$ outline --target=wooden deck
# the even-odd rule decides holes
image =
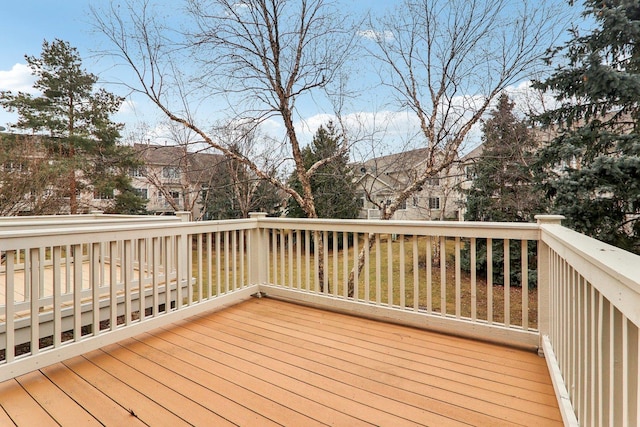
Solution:
[[[305,307],[266,298],[250,300],[223,310],[192,318],[60,363],[0,384],[0,425],[205,425],[209,426],[240,425],[248,426],[281,425],[301,426],[324,425],[352,426],[363,425],[405,426],[414,425],[552,426],[562,424],[553,390],[544,360],[533,353]]]

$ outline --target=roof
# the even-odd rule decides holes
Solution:
[[[173,145],[165,145],[144,144],[136,143],[133,148],[141,155],[141,159],[146,164],[152,166],[167,166],[180,167],[185,168],[191,182],[208,182],[211,177],[226,158],[222,155],[203,152],[194,152],[188,151],[188,147]]]
[[[387,173],[401,172],[413,167],[425,159],[429,153],[429,149],[425,148],[421,148],[374,158],[357,164],[360,166],[359,171],[361,173],[372,173],[376,174]],[[361,169],[365,167],[365,171]]]
[[[484,144],[480,144],[468,153],[464,155],[461,159],[463,163],[469,161],[474,160],[482,156],[484,149]]]

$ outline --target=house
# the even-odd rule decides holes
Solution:
[[[174,145],[173,146],[135,143],[133,148],[138,154],[143,166],[130,171],[133,186],[141,197],[148,199],[147,209],[151,214],[160,215],[172,214],[178,211],[191,211],[193,218],[200,218],[202,213],[201,192],[210,185],[212,178],[224,160],[224,156],[205,152],[195,152],[189,151],[187,146]]]
[[[62,149],[56,138],[40,135],[13,133],[0,133],[0,216],[14,216],[54,214],[68,214],[71,210],[71,188],[75,187],[74,196],[75,210],[79,213],[87,213],[92,211],[109,210],[114,200],[114,193],[101,191],[94,187],[96,177],[109,171],[111,167],[104,167],[103,159],[93,162],[86,162],[72,174],[63,162],[69,158],[60,153]],[[87,168],[93,177],[86,176]]]
[[[363,162],[352,164],[360,193],[361,203],[360,218],[374,219],[379,218],[381,208],[391,203],[394,197],[408,185],[422,170],[430,149],[422,148],[374,158]],[[439,220],[450,219],[459,220],[463,218],[464,196],[458,189],[462,186],[467,188],[470,177],[469,167],[482,151],[481,145],[479,146],[436,176],[427,180],[421,190],[411,196],[394,215],[392,219],[417,220]]]

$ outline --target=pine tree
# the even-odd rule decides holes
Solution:
[[[490,118],[483,123],[482,132],[483,152],[473,167],[475,177],[467,195],[465,219],[473,221],[531,222],[536,214],[543,212],[543,198],[541,192],[535,187],[534,176],[531,169],[537,144],[535,138],[524,120],[517,118],[514,113],[515,104],[506,94],[502,94],[495,109],[490,112]],[[494,239],[492,244],[493,256],[493,281],[498,284],[503,282],[504,248],[503,241]],[[510,243],[510,279],[512,284],[521,284],[521,251],[517,240]],[[476,267],[479,274],[487,275],[486,240],[477,240]],[[462,268],[470,270],[470,255],[467,246],[462,255]],[[536,285],[536,272],[534,268],[529,268],[528,285]],[[529,246],[530,267],[534,265],[535,249],[534,245]]]
[[[331,121],[325,126],[320,126],[316,132],[311,144],[301,149],[305,167],[308,171],[316,162],[336,156],[334,159],[318,168],[312,176],[310,181],[318,217],[323,218],[351,219],[357,217],[359,210],[355,184],[352,179],[352,174],[348,164],[348,153],[338,155],[340,148],[340,143],[338,133]],[[289,217],[306,217],[305,212],[292,198],[289,203]],[[295,188],[300,187],[300,183],[292,176],[290,183]]]
[[[110,116],[118,111],[123,99],[103,89],[93,90],[98,77],[83,69],[78,51],[67,42],[56,39],[50,43],[44,40],[40,57],[24,56],[36,79],[34,87],[39,92],[38,96],[20,92],[16,94],[6,91],[0,93],[0,105],[10,111],[17,111],[19,118],[16,127],[49,136],[47,146],[50,157],[60,165],[60,170],[66,170],[68,175],[66,194],[69,198],[69,212],[74,213],[91,208],[79,206],[77,195],[87,187],[95,193],[108,195],[111,199],[111,206],[107,210],[123,209],[129,212],[136,210],[141,206],[132,191],[127,175],[129,168],[135,165],[133,151],[117,144],[122,125],[111,121]],[[119,193],[114,196],[114,189]]]
[[[205,211],[205,218],[213,220],[247,218],[250,212],[265,212],[272,215],[280,208],[282,201],[278,191],[271,183],[258,177],[244,164],[230,157],[225,157],[223,161],[213,166],[216,170],[212,175],[210,184],[203,194],[202,200]],[[231,150],[236,153],[241,154],[239,146],[232,146]],[[275,169],[271,173],[276,174]]]
[[[467,211],[464,219],[474,221],[494,221],[525,222],[533,220],[534,215],[542,212],[542,195],[534,187],[534,176],[531,169],[537,144],[525,121],[517,118],[514,113],[515,103],[504,93],[498,100],[498,105],[490,114],[490,118],[483,123],[483,153],[474,165],[474,180],[467,194]]]
[[[596,23],[593,30],[582,37],[574,30],[574,38],[554,53],[563,55],[562,64],[546,81],[536,83],[538,88],[552,91],[562,106],[537,118],[542,124],[557,127],[558,136],[540,152],[540,180],[548,196],[553,201],[553,211],[567,216],[566,224],[576,230],[625,249],[640,253],[640,28],[640,5],[638,1],[620,0],[586,0],[583,15]]]

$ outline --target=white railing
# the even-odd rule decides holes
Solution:
[[[441,222],[300,220],[262,218],[259,223],[270,251],[262,251],[264,268],[260,269],[262,290],[270,294],[368,315],[382,315],[387,319],[457,334],[509,344],[538,347],[535,257],[538,228],[536,224]],[[487,247],[493,263],[484,263]],[[359,260],[362,268],[353,268]]]
[[[0,252],[2,259],[0,272],[0,380],[6,379],[171,322],[248,296],[257,291],[257,286],[248,286],[249,256],[246,250],[255,221],[199,223],[173,221],[149,221],[145,223],[113,222],[92,227],[86,224],[73,228],[65,223],[52,227],[18,231],[14,229],[0,232]]]
[[[639,364],[640,342],[639,338],[640,318],[640,257],[595,240],[560,226],[559,223],[541,225],[541,258],[545,257],[546,271],[550,285],[544,298],[545,316],[550,321],[541,328],[544,351],[551,370],[561,375],[558,393],[566,415],[572,408],[575,418],[565,420],[567,424],[578,424],[588,426],[636,426],[640,424],[640,373]]]
[[[0,381],[200,312],[243,299],[256,293],[480,339],[539,349],[546,357],[566,423],[589,425],[634,425],[638,417],[640,391],[638,366],[640,310],[640,257],[616,249],[559,226],[559,217],[541,217],[538,224],[445,222],[298,220],[255,216],[247,220],[199,222],[110,221],[73,227],[62,222],[24,231],[13,225],[0,231],[0,352]]]

